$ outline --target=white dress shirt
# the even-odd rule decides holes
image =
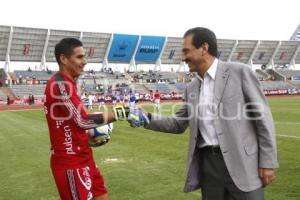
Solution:
[[[219,59],[215,58],[213,63],[212,64],[205,73],[203,77],[203,78],[198,75],[197,76],[201,84],[200,91],[199,103],[198,108],[198,127],[201,134],[202,138],[199,136],[201,140],[198,140],[198,147],[204,147],[210,145],[219,145],[219,142],[217,136],[216,130],[214,124],[215,115],[213,112],[213,107],[214,89],[218,60]]]

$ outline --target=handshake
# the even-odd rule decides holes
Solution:
[[[115,119],[118,120],[127,120],[130,124],[130,126],[135,128],[136,127],[145,126],[149,124],[150,122],[150,120],[148,114],[144,112],[141,108],[135,107],[130,107],[132,108],[120,106],[115,106],[113,109]]]
[[[147,113],[146,113],[141,109],[136,107],[132,108],[125,107],[121,106],[117,106],[113,107],[113,113],[115,120],[127,120],[130,124],[131,127],[134,127],[145,126],[150,123],[150,121]],[[105,144],[110,140],[112,132],[113,127],[112,123],[95,128],[87,130],[90,137],[89,140],[89,145],[92,147],[97,147],[101,146]]]

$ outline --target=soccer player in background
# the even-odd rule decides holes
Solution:
[[[58,191],[61,199],[82,199],[109,200],[107,190],[102,176],[94,160],[92,150],[89,144],[89,136],[86,130],[100,126],[118,120],[126,119],[126,115],[123,107],[121,106],[114,108],[114,112],[106,112],[99,114],[90,114],[86,113],[85,109],[77,93],[76,81],[80,75],[84,72],[84,68],[87,62],[82,44],[78,39],[72,38],[64,38],[55,47],[55,56],[59,67],[59,71],[51,77],[47,84],[45,91],[46,101],[44,105],[49,131],[51,146],[51,167]]]
[[[134,108],[136,103],[136,98],[135,94],[131,91],[130,90],[129,99],[129,106],[130,108]]]
[[[154,105],[157,110],[159,110],[160,104],[160,94],[158,90],[156,90],[156,92],[154,94]]]
[[[95,100],[95,96],[94,95],[90,93],[88,96],[88,109],[91,110],[93,109],[93,103]]]
[[[125,104],[125,94],[120,94],[119,99],[120,102],[119,103],[124,106]]]
[[[115,106],[117,102],[118,96],[117,98],[117,93],[115,92],[112,97],[112,105]]]
[[[106,108],[105,107],[105,97],[103,93],[101,93],[98,99],[99,104],[98,109],[99,111],[101,108],[102,107]]]

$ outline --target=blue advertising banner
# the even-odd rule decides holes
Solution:
[[[108,56],[108,61],[111,62],[116,62],[129,63],[132,57],[138,41],[139,37],[140,36],[134,35],[114,34],[112,43]]]
[[[300,80],[300,76],[294,76],[293,75],[292,80]]]
[[[155,36],[141,36],[141,39],[135,56],[135,60],[136,62],[155,63],[159,57],[163,47],[165,41],[165,37]]]

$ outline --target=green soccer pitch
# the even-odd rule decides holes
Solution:
[[[154,132],[141,128],[131,129],[127,122],[115,122],[111,141],[104,146],[94,149],[94,157],[103,174],[111,200],[192,200],[199,199],[200,191],[186,194],[182,192],[185,175],[185,168],[188,140],[188,132],[179,135]],[[38,109],[29,111],[0,111],[0,118],[0,199],[48,200],[59,199],[50,169],[49,160],[50,155],[48,130],[43,111]],[[268,99],[271,107],[276,127],[279,160],[280,166],[276,174],[276,181],[265,190],[265,200],[300,200],[300,97],[273,97]],[[171,114],[168,110],[173,104],[163,104],[164,114]],[[145,110],[151,110],[151,106],[144,105]]]

